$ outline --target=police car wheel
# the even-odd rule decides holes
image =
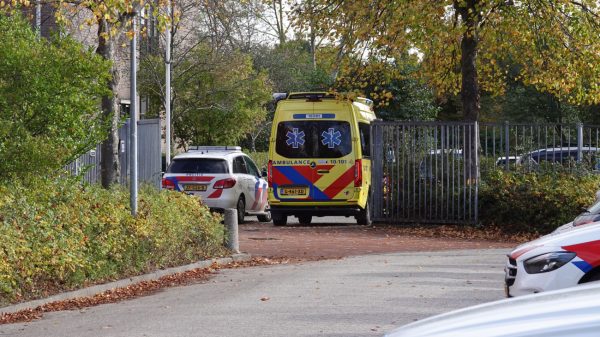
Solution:
[[[257,215],[258,221],[263,222],[270,222],[272,219],[270,211],[265,211],[267,212],[263,215]]]
[[[239,200],[238,198],[237,208],[238,224],[242,224],[244,222],[245,218],[245,202],[243,196],[240,196]]]
[[[301,215],[303,216],[298,216],[299,223],[303,225],[308,225],[310,224],[312,220],[312,216],[310,215]]]

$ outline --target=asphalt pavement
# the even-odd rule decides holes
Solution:
[[[121,336],[125,337],[144,336],[240,336],[329,336],[333,337],[380,336],[397,326],[443,312],[503,298],[503,264],[507,249],[489,249],[485,250],[461,250],[370,255],[303,263],[224,270],[207,283],[167,289],[151,296],[74,311],[46,313],[42,319],[27,323],[0,326],[0,335],[17,336]]]

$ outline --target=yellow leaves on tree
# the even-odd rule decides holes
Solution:
[[[356,67],[364,68],[374,61],[378,63],[392,63],[410,53],[419,54],[420,68],[417,76],[428,81],[440,93],[462,93],[465,100],[465,78],[474,83],[473,89],[499,94],[503,92],[510,66],[518,65],[518,79],[573,103],[600,103],[600,37],[600,4],[595,0],[526,0],[518,2],[499,0],[384,1],[357,0],[347,1],[312,0],[296,7],[295,24],[304,30],[309,22],[315,23],[318,33],[337,49],[339,55],[353,58],[355,62],[336,62],[341,68],[337,76],[350,76],[350,79],[338,79],[352,84],[359,90],[363,86],[364,78],[359,83],[351,80],[356,77]],[[372,81],[386,81],[385,76]],[[466,52],[471,53],[471,58],[465,58]],[[380,76],[375,70],[372,75]]]

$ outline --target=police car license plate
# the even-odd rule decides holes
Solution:
[[[197,191],[202,192],[207,190],[207,185],[203,184],[188,184],[184,186],[184,190],[187,191]]]
[[[306,188],[304,187],[291,187],[287,188],[281,188],[280,194],[283,195],[305,195],[306,193]]]

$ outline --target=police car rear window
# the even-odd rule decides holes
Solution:
[[[276,141],[276,152],[280,155],[287,158],[339,158],[350,154],[352,149],[350,123],[343,121],[286,121],[278,123]]]
[[[184,159],[175,159],[169,167],[166,173],[204,173],[211,174],[228,173],[227,161],[220,159],[196,158],[186,158]]]

